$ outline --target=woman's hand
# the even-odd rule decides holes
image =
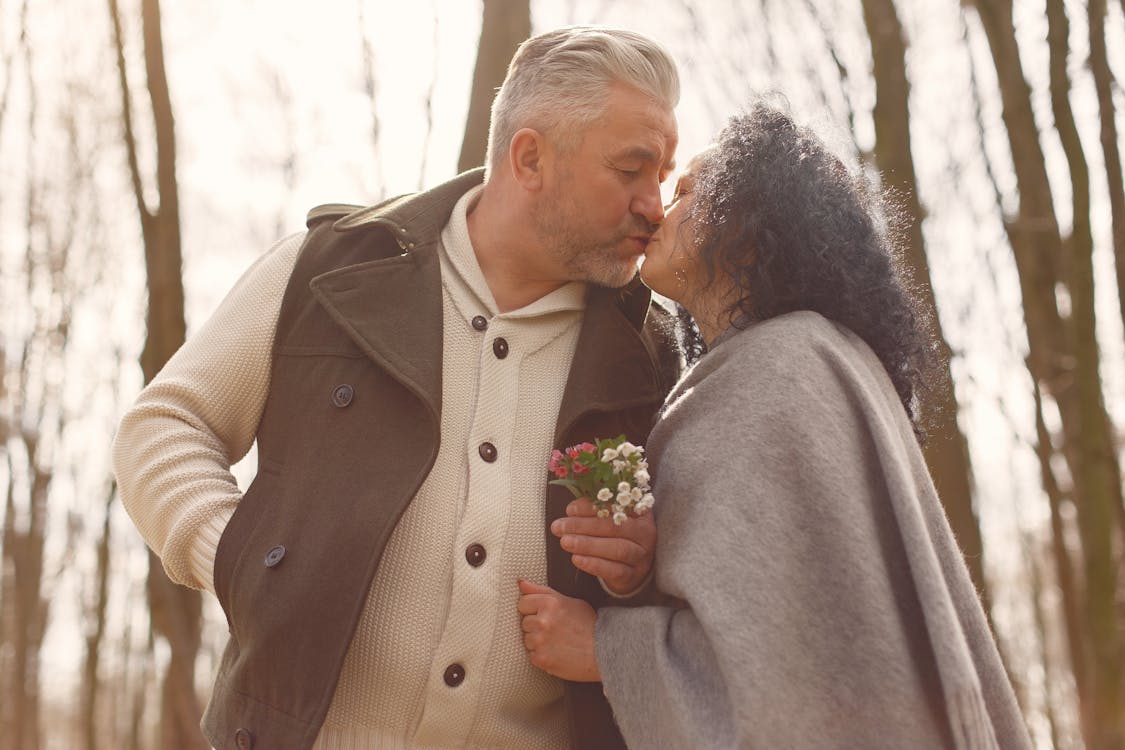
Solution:
[[[551,588],[520,579],[519,584],[521,595],[518,601],[518,610],[521,615],[525,646],[533,665],[553,676],[576,682],[598,682],[601,678],[595,655],[594,634],[597,614],[586,601],[565,596]]]

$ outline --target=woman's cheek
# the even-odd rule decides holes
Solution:
[[[675,299],[678,292],[676,279],[673,271],[668,267],[667,258],[662,245],[658,244],[650,244],[649,249],[640,268],[640,275],[643,282],[652,290],[668,298]]]

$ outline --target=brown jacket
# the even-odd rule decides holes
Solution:
[[[258,433],[259,469],[222,536],[215,558],[214,588],[228,620],[231,635],[201,728],[215,748],[304,749],[312,747],[325,717],[372,579],[395,524],[431,469],[438,451],[442,384],[442,307],[437,242],[458,198],[483,178],[477,169],[432,190],[357,211],[336,207],[310,213],[308,234],[285,292],[275,338],[270,388]],[[673,347],[657,328],[648,290],[636,282],[623,290],[592,288],[556,426],[556,446],[623,433],[642,443],[675,373]],[[599,684],[566,684],[572,747],[598,749],[624,747]],[[561,592],[602,606],[606,598],[596,580],[574,568],[547,528],[548,583]],[[548,487],[543,469],[547,524],[564,514],[570,496],[563,487]]]

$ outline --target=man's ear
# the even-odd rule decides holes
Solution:
[[[536,130],[529,128],[523,128],[516,132],[512,137],[509,148],[509,157],[514,178],[525,190],[537,191],[542,188],[544,161],[546,154],[546,142],[543,134]]]

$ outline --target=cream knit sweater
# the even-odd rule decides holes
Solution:
[[[479,188],[461,198],[441,236],[444,331],[441,444],[436,463],[390,538],[342,670],[337,690],[315,747],[319,750],[435,748],[566,748],[567,740],[562,683],[534,668],[525,656],[516,605],[518,577],[546,582],[544,519],[545,466],[584,308],[585,286],[571,283],[521,309],[500,314],[474,256],[465,216]],[[113,451],[122,501],[149,545],[159,554],[173,581],[212,591],[215,547],[242,494],[228,468],[250,449],[268,391],[272,340],[283,293],[304,236],[299,234],[280,241],[245,274],[204,327],[172,359],[122,420]],[[444,684],[443,673],[452,662],[465,666],[465,680],[454,689]],[[464,550],[471,544],[483,545],[487,556],[479,568],[468,564]],[[486,440],[495,446],[499,457],[492,464],[478,460],[478,445]],[[500,359],[492,346],[497,337],[508,342],[508,355]],[[489,321],[484,333],[470,323],[478,314]]]

